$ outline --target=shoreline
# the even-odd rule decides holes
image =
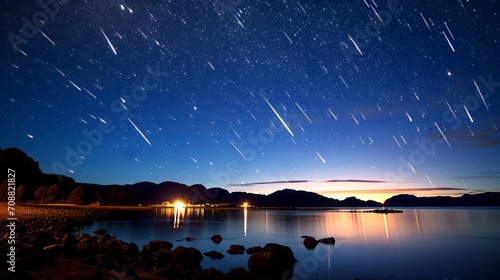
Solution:
[[[296,261],[290,248],[282,245],[268,243],[265,247],[255,246],[246,250],[248,257],[248,267],[237,267],[226,273],[211,268],[203,269],[200,264],[204,256],[209,257],[208,253],[202,254],[197,248],[178,246],[174,249],[171,242],[160,240],[151,240],[140,249],[134,242],[128,243],[109,235],[105,229],[96,229],[92,235],[77,232],[85,227],[93,225],[96,220],[124,218],[124,211],[133,211],[139,209],[153,209],[149,207],[84,206],[60,204],[46,205],[23,205],[15,205],[16,218],[15,225],[15,272],[8,271],[8,261],[0,272],[0,279],[118,279],[182,279],[217,279],[236,280],[246,279],[251,280],[271,276],[267,279],[276,279],[277,274],[281,280],[283,275],[288,276],[282,279],[290,279],[293,274],[292,260]],[[8,244],[9,232],[0,234],[1,253],[8,255],[12,247]],[[245,248],[232,244],[229,254],[245,254]],[[262,267],[266,262],[265,257],[275,254],[281,266],[276,267],[276,259],[267,261],[267,266]],[[7,211],[0,211],[0,216],[4,221],[8,220]],[[7,203],[0,203],[1,207],[7,208]],[[213,243],[221,242],[214,238]]]
[[[181,209],[193,209],[216,210],[241,210],[245,209],[250,210],[278,210],[301,211],[322,211],[362,213],[380,213],[380,211],[389,211],[389,213],[403,212],[401,210],[382,207],[272,207],[268,206],[264,207],[251,207],[231,206],[227,207],[223,206],[185,206]],[[88,205],[66,204],[61,203],[59,204],[18,204],[18,206],[48,208],[62,208],[85,209],[120,211],[152,210],[159,209],[175,209],[175,206],[130,206],[108,205]],[[4,206],[7,207],[7,202],[0,202],[0,207]]]

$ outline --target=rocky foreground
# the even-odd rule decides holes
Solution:
[[[227,252],[231,254],[249,254],[248,269],[241,267],[233,269],[226,274],[214,269],[202,269],[200,263],[204,256],[196,248],[179,246],[174,249],[171,242],[159,240],[153,240],[140,248],[135,243],[127,243],[107,234],[105,229],[96,230],[93,235],[75,233],[80,229],[93,224],[95,219],[113,219],[123,216],[123,211],[110,209],[79,207],[54,207],[16,206],[15,239],[15,272],[8,271],[11,264],[3,262],[3,268],[0,273],[0,279],[229,279],[288,279],[292,278],[295,259],[290,247],[269,243],[263,247],[257,246],[246,249],[239,245],[232,245]],[[2,256],[9,256],[12,244],[8,243],[10,230],[6,229],[0,240]],[[220,252],[213,251],[204,253],[205,257],[216,258],[220,257]],[[222,236],[214,235],[211,240],[215,243],[220,243]],[[6,221],[8,211],[2,211],[0,218]]]

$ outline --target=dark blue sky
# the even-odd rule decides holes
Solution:
[[[412,192],[418,194],[462,193],[472,191],[500,190],[500,106],[500,30],[498,9],[492,1],[342,1],[126,1],[60,1],[37,5],[30,1],[3,1],[2,5],[1,84],[0,147],[18,147],[40,162],[40,166],[45,173],[62,173],[82,182],[103,183],[121,183],[173,181],[264,193],[283,188],[305,189],[340,198],[351,195],[382,200],[385,193]]]

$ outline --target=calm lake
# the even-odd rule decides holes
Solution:
[[[203,253],[213,250],[221,252],[226,256],[220,260],[212,260],[205,256],[201,264],[203,268],[213,267],[226,273],[232,268],[241,266],[248,269],[246,265],[249,255],[230,255],[225,252],[233,244],[243,244],[246,248],[271,242],[289,246],[298,261],[295,266],[294,279],[500,279],[500,208],[400,208],[405,212],[388,214],[340,212],[336,210],[280,210],[240,209],[227,210],[219,209],[184,209],[179,213],[174,209],[155,209],[140,212],[137,219],[130,221],[98,221],[92,226],[81,231],[90,234],[97,228],[106,228],[109,234],[125,241],[135,243],[140,247],[152,239],[171,241],[175,246],[195,247]],[[320,244],[313,250],[307,250],[303,245],[301,235],[309,235],[316,238],[335,237],[335,246]],[[215,244],[208,238],[219,233],[223,239],[220,244]],[[195,237],[192,242],[185,241],[185,237]]]

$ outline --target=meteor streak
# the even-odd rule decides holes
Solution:
[[[435,125],[443,137],[446,142],[451,149],[451,146],[446,137],[440,128],[437,124],[436,122]]]
[[[134,127],[144,139],[150,146],[151,144],[150,142],[146,137],[140,130],[130,119],[131,118],[127,118],[127,119]]]
[[[285,127],[292,137],[294,137],[294,135],[288,126],[285,122],[277,112],[267,99],[262,95],[262,96],[266,102],[270,107],[275,114],[281,122],[283,125]]]
[[[108,43],[114,54],[117,55],[117,53],[114,47],[110,41],[107,36],[102,29],[101,27],[100,29],[101,31]]]

